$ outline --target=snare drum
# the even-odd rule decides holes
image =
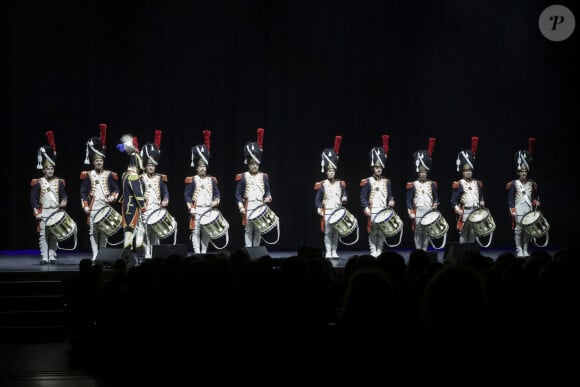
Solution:
[[[531,211],[524,215],[521,222],[521,225],[524,230],[530,237],[537,238],[544,236],[548,232],[550,228],[549,224],[541,212],[537,210]]]
[[[158,237],[162,239],[167,237],[173,234],[176,230],[177,224],[175,220],[168,211],[164,208],[158,208],[151,213],[148,217],[146,222],[148,227],[152,229]]]
[[[403,222],[393,209],[389,208],[384,208],[375,215],[372,222],[378,226],[386,237],[390,237],[400,232],[402,228]]]
[[[332,213],[329,217],[328,223],[338,232],[341,237],[347,236],[353,232],[357,227],[358,223],[355,217],[345,208],[339,208]]]
[[[279,219],[277,215],[265,204],[261,204],[261,205],[255,208],[250,212],[248,216],[248,220],[256,227],[257,227],[260,233],[264,234],[270,231],[278,225]]]
[[[216,209],[210,209],[202,214],[200,217],[200,225],[203,230],[209,235],[210,239],[216,239],[222,237],[227,232],[229,228],[229,224],[222,215],[220,211]]]
[[[473,211],[468,217],[466,221],[472,228],[474,233],[477,237],[481,237],[486,236],[490,234],[495,230],[496,226],[491,214],[488,209],[484,208],[480,208]]]
[[[105,233],[109,237],[116,233],[121,228],[122,222],[122,218],[120,214],[111,206],[105,206],[98,210],[94,217],[93,227],[98,228],[101,232]]]
[[[46,223],[46,227],[54,236],[59,242],[65,240],[69,238],[75,234],[77,230],[77,226],[73,219],[64,211],[61,210],[56,212],[48,217]]]
[[[433,209],[425,214],[421,219],[420,223],[420,227],[422,227],[431,239],[437,239],[443,237],[449,228],[448,224],[445,219],[442,215],[440,211]]]

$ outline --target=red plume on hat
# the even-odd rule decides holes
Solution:
[[[436,138],[431,137],[430,139],[429,137],[429,143],[428,147],[427,152],[430,158],[431,157],[432,157],[433,152],[436,141]]]
[[[55,159],[56,161],[56,146],[53,131],[46,131],[45,134],[48,140],[48,144],[40,147],[37,153],[37,159],[38,163],[37,165],[37,169],[42,169],[47,166],[55,166],[56,164]]]
[[[384,134],[383,136],[382,134],[383,149],[385,153],[386,156],[388,156],[389,148],[389,135]]]
[[[55,140],[53,131],[48,131],[45,133],[49,144],[53,151],[55,155],[57,154]]]
[[[139,145],[138,138],[137,136],[133,136],[133,147],[134,147],[136,152],[138,153],[139,151]]]
[[[530,155],[531,156],[532,156],[535,149],[535,146],[536,138],[531,137],[528,141],[528,151]]]
[[[334,151],[336,154],[338,156],[340,152],[340,148],[342,139],[342,136],[335,136]]]
[[[99,125],[100,129],[100,137],[101,145],[103,149],[106,149],[106,142],[107,128],[107,124],[102,123]]]
[[[474,157],[475,157],[477,151],[478,145],[479,137],[475,136],[472,137],[471,147],[471,151]]]
[[[208,152],[211,148],[210,147],[210,143],[211,131],[209,130],[203,130],[204,144],[208,150]]]
[[[158,149],[160,150],[161,137],[162,133],[161,130],[155,130],[155,133],[154,142]]]
[[[263,143],[264,129],[262,128],[258,128],[257,131],[257,143],[259,147],[260,151],[263,151]]]

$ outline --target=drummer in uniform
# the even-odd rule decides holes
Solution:
[[[47,229],[46,224],[49,217],[57,212],[66,208],[68,199],[65,187],[65,180],[57,177],[54,174],[56,163],[56,148],[53,131],[47,131],[46,134],[48,140],[48,144],[40,147],[37,153],[37,169],[43,170],[43,177],[31,180],[31,205],[34,216],[37,222],[37,231],[39,234],[39,245],[41,257],[40,264],[47,264],[52,263],[56,264],[57,260],[58,239]]]
[[[385,237],[379,225],[373,222],[377,214],[387,208],[391,208],[395,206],[394,197],[391,188],[391,180],[381,175],[385,167],[389,150],[389,135],[382,135],[383,147],[376,147],[372,148],[369,154],[373,175],[368,178],[362,179],[360,183],[361,188],[360,199],[364,214],[368,217],[367,230],[369,234],[368,238],[370,253],[373,257],[377,257],[382,253]]]
[[[518,178],[507,183],[506,188],[508,195],[508,204],[512,220],[512,228],[514,231],[514,235],[517,257],[525,257],[529,256],[528,247],[530,235],[523,231],[521,223],[524,216],[531,211],[540,206],[537,183],[528,178],[528,174],[536,140],[535,138],[529,138],[528,143],[528,150],[518,150],[514,156],[515,167],[517,172]]]
[[[414,162],[418,177],[416,181],[406,183],[407,194],[406,199],[407,211],[409,216],[412,221],[412,228],[414,232],[414,240],[415,248],[419,250],[427,250],[429,243],[429,236],[426,231],[421,225],[421,221],[424,215],[432,210],[437,209],[439,202],[436,182],[428,179],[427,177],[432,165],[432,155],[436,140],[435,138],[429,138],[429,145],[427,150],[419,150],[413,154]]]
[[[94,227],[95,216],[102,209],[109,206],[118,199],[120,191],[118,183],[118,175],[114,172],[104,169],[104,164],[105,158],[107,125],[103,123],[100,126],[100,137],[92,137],[87,141],[86,146],[85,164],[88,165],[92,162],[94,169],[89,171],[82,171],[80,176],[81,182],[80,194],[83,211],[87,214],[87,223],[89,227],[89,236],[92,255],[92,260],[95,260],[99,249],[107,246],[107,240],[108,236],[97,227]]]
[[[244,242],[245,240],[245,247],[255,247],[260,246],[261,239],[261,235],[260,231],[248,218],[256,208],[265,204],[270,204],[272,201],[268,174],[264,173],[259,170],[263,149],[263,142],[264,128],[257,128],[257,142],[247,142],[244,148],[245,163],[248,167],[248,171],[236,175],[236,187],[235,196],[239,211],[242,217],[242,223],[245,227]]]
[[[153,245],[159,245],[160,239],[156,232],[147,224],[147,220],[153,212],[168,206],[169,198],[169,194],[167,184],[167,175],[156,173],[156,169],[158,165],[160,156],[160,145],[162,132],[156,129],[154,142],[145,144],[141,150],[141,155],[144,165],[144,173],[140,176],[144,190],[145,204],[145,209],[142,215],[142,220],[145,227],[145,237],[143,241],[144,250],[144,258],[148,259],[152,258]]]
[[[129,155],[129,163],[127,169],[123,174],[122,179],[122,195],[119,200],[122,204],[122,224],[124,231],[124,248],[133,250],[141,247],[143,243],[143,225],[141,219],[141,214],[145,208],[145,202],[142,184],[139,173],[143,170],[142,160],[139,154],[139,150],[138,139],[130,134],[122,135],[121,144],[116,145],[118,150]]]
[[[189,229],[191,230],[191,240],[194,253],[199,254],[199,253],[206,254],[210,238],[207,232],[200,227],[201,216],[212,208],[218,207],[220,200],[220,192],[218,187],[218,183],[216,178],[207,174],[207,168],[209,164],[210,154],[210,143],[211,131],[203,130],[204,143],[196,145],[191,149],[191,166],[196,168],[197,175],[185,178],[185,184],[184,197],[186,205],[190,215]]]
[[[483,186],[482,182],[473,178],[473,172],[478,144],[479,138],[473,135],[471,145],[471,149],[466,149],[459,152],[456,160],[457,170],[462,172],[462,179],[452,182],[451,205],[457,217],[457,229],[460,233],[460,244],[475,242],[475,235],[469,227],[464,227],[465,222],[471,213],[480,207],[484,207],[485,203],[483,199]]]
[[[322,172],[325,172],[328,179],[315,183],[314,188],[316,190],[315,199],[315,204],[318,214],[321,218],[321,230],[324,234],[325,258],[339,260],[337,252],[339,237],[339,233],[329,223],[329,219],[333,212],[345,205],[347,201],[346,184],[344,181],[336,179],[335,176],[338,165],[340,146],[342,140],[342,136],[335,136],[334,149],[327,148],[322,151],[321,158],[321,162]]]

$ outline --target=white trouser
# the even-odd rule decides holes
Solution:
[[[373,257],[377,257],[382,254],[383,249],[383,245],[385,241],[385,237],[383,232],[378,224],[372,223],[371,231],[369,234],[369,245],[370,253]]]
[[[374,221],[378,213],[384,210],[384,208],[376,207],[371,208],[371,230],[368,237],[369,243],[370,254],[374,257],[378,257],[382,253],[383,249],[383,245],[385,242],[385,236],[379,224],[375,223]]]
[[[143,228],[145,232],[144,238],[142,243],[144,250],[144,258],[148,259],[152,258],[152,253],[153,245],[157,245],[160,244],[160,239],[156,233],[153,229],[147,222],[149,216],[150,216],[161,207],[151,207],[145,211],[142,215],[142,220]],[[140,236],[138,232],[137,237],[137,246],[138,244],[138,240]]]
[[[514,238],[516,249],[516,255],[519,257],[525,257],[529,256],[528,248],[529,242],[530,237],[523,229],[521,222],[523,218],[532,208],[532,206],[524,202],[525,203],[517,203],[515,209],[516,207],[516,212],[514,232]]]
[[[262,240],[260,231],[254,224],[250,219],[250,217],[253,213],[254,209],[262,205],[264,203],[261,201],[254,200],[248,202],[247,209],[245,232],[244,238],[246,247],[256,247],[260,246],[261,238]]]
[[[105,206],[97,207],[93,206],[91,209],[89,223],[89,237],[91,248],[92,254],[92,258],[94,261],[100,248],[105,248],[107,245],[108,236],[97,227],[94,226],[94,218],[98,211]]]
[[[209,241],[209,236],[207,232],[201,227],[201,215],[207,212],[211,207],[207,206],[208,207],[195,207],[195,225],[192,231],[191,236],[192,246],[195,254],[199,254],[200,253],[204,254],[207,252]]]
[[[422,206],[416,208],[415,228],[414,241],[416,249],[427,250],[429,243],[429,237],[424,227],[421,226],[421,221],[423,217],[427,212],[431,211],[431,206]]]
[[[469,216],[476,208],[472,208],[466,209],[464,207],[464,211],[462,217],[462,221],[464,222],[464,226],[460,233],[460,244],[469,243],[475,243],[475,235],[473,231],[466,221]]]
[[[160,239],[152,227],[148,226],[147,225],[147,230],[145,238],[143,239],[143,243],[145,258],[148,259],[152,258],[152,254],[153,246],[155,245],[159,245],[160,243]]]
[[[59,210],[58,208],[44,208],[42,211],[42,220],[40,221],[39,240],[39,245],[41,256],[43,261],[49,260],[56,259],[57,252],[58,246],[58,242],[54,235],[46,228],[46,222],[48,218]]]
[[[332,210],[328,210],[325,214],[325,227],[324,236],[325,254],[325,258],[338,258],[337,250],[339,238],[339,233],[329,223],[329,219],[332,214],[334,210],[330,209]]]
[[[259,230],[252,222],[248,220],[245,227],[245,235],[244,233],[245,245],[247,247],[256,247],[260,246],[261,238],[261,234]]]

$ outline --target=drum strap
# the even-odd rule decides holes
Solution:
[[[320,222],[320,228],[321,232],[325,233],[325,209],[323,206]]]

